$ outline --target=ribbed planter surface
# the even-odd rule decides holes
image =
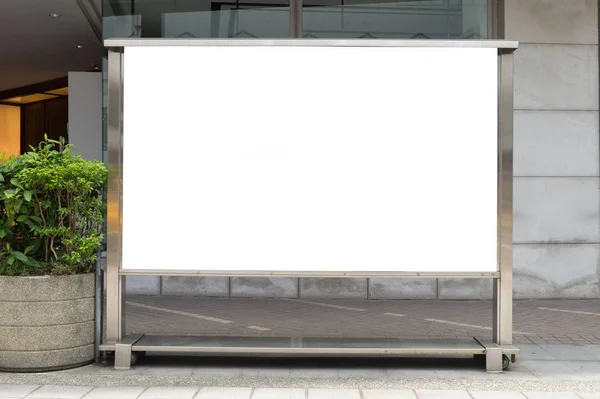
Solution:
[[[94,314],[95,276],[91,273],[87,274],[68,276],[18,277],[0,276],[0,371],[45,371],[69,368],[89,363],[94,357]]]

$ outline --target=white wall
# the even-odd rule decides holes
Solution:
[[[85,159],[96,159],[102,162],[102,74],[98,72],[68,72],[69,101],[69,142],[75,146],[77,151],[81,153]]]

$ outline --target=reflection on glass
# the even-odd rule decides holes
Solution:
[[[289,0],[226,0],[220,1],[198,0],[103,0],[104,20],[104,28],[111,32],[110,37],[160,37],[183,38],[253,38],[283,38],[290,37],[290,15]]]
[[[113,38],[126,38],[141,37],[141,15],[124,15],[122,16],[108,16],[103,18],[103,35],[104,39]]]
[[[309,38],[313,37],[330,38],[406,38],[437,39],[480,39],[487,38],[487,0],[303,0],[303,36]]]
[[[243,8],[243,4],[236,7],[230,5],[223,5],[219,11],[163,14],[163,37],[180,38],[204,38],[208,37],[221,38],[272,38],[289,37],[290,33],[289,20],[289,7],[277,6],[266,8]]]
[[[290,20],[296,21],[297,26],[302,25],[302,36],[308,38],[318,37],[331,38],[406,38],[459,39],[484,39],[488,37],[487,0],[302,0],[302,11],[290,11],[290,0],[103,0],[105,38],[112,37],[232,38],[241,37],[254,38],[290,38]]]

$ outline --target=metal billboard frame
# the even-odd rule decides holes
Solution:
[[[106,296],[106,341],[99,345],[99,350],[106,352],[115,351],[115,369],[129,369],[134,352],[154,351],[159,352],[187,352],[228,355],[239,354],[267,355],[354,356],[395,356],[413,354],[462,354],[485,355],[487,371],[500,372],[508,366],[508,354],[513,356],[520,351],[512,345],[512,285],[513,263],[512,255],[513,211],[513,121],[514,53],[519,42],[502,40],[382,40],[360,39],[331,40],[327,39],[139,39],[129,39],[107,39],[104,43],[108,51],[108,161],[109,172],[108,197]],[[121,266],[122,252],[123,123],[123,65],[127,46],[286,46],[339,47],[406,47],[495,48],[498,52],[498,204],[497,211],[498,241],[497,272],[261,272],[233,271],[228,275],[251,277],[384,277],[407,278],[493,278],[493,338],[491,342],[475,339],[466,343],[459,340],[430,340],[426,341],[342,339],[317,340],[304,338],[274,338],[240,337],[234,342],[225,338],[218,344],[203,342],[202,338],[165,337],[137,335],[125,336],[125,275],[161,276],[223,276],[223,271],[155,270],[123,270]]]

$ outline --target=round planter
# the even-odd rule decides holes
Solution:
[[[0,371],[48,371],[70,368],[90,363],[94,357],[94,313],[95,277],[93,273],[79,275],[27,277],[0,276]]]

